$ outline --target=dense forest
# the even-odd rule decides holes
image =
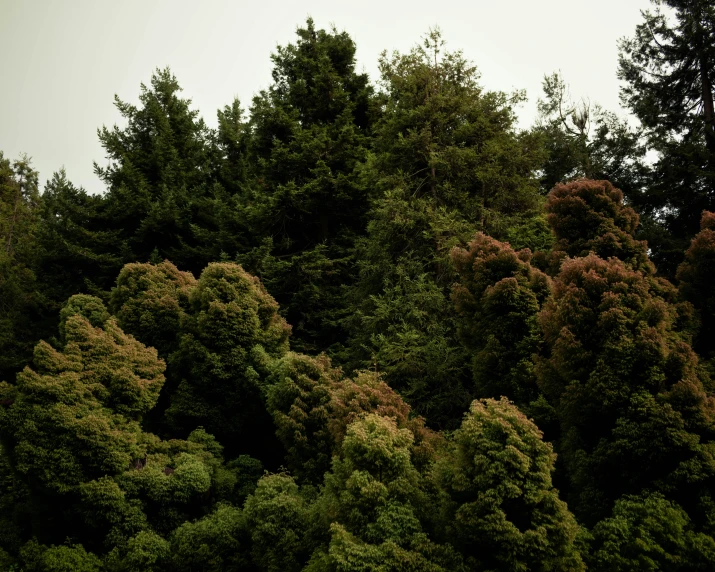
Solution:
[[[356,71],[356,45],[346,32],[318,29],[310,19],[272,55],[272,82],[245,107],[235,100],[219,110],[217,128],[207,127],[169,69],[157,69],[134,105],[115,97],[122,124],[97,130],[107,158],[93,165],[107,191],[90,195],[58,170],[41,190],[29,157],[0,159],[0,569],[19,572],[448,571],[713,571],[715,562],[715,5],[705,0],[657,0],[619,49],[618,76],[627,117],[571,97],[561,73],[545,74],[535,125],[520,129],[516,111],[526,95],[486,90],[476,66],[432,29],[409,53],[383,53],[377,79]]]

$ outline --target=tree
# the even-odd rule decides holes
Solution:
[[[640,496],[628,496],[618,500],[614,507],[612,516],[600,522],[594,527],[592,553],[589,559],[589,569],[596,571],[623,572],[631,570],[655,571],[660,570],[709,570],[715,557],[715,541],[710,537],[694,531],[688,516],[682,508],[658,494]]]
[[[370,140],[372,90],[366,74],[356,73],[355,44],[346,32],[317,30],[309,18],[305,26],[297,29],[297,43],[278,47],[273,56],[273,85],[255,97],[251,108],[249,152],[254,166],[254,180],[247,213],[255,235],[266,240],[251,256],[240,259],[251,271],[259,275],[283,308],[285,316],[295,329],[295,345],[297,350],[324,351],[344,335],[336,322],[345,314],[341,285],[351,282],[354,276],[352,249],[355,237],[363,233],[367,208],[367,190],[358,178],[358,168],[366,157]]]
[[[4,383],[0,386],[0,436],[3,450],[16,477],[28,490],[27,512],[21,517],[29,522],[33,536],[45,544],[57,544],[69,539],[95,552],[107,552],[114,547],[124,548],[129,540],[141,531],[153,529],[160,534],[166,534],[183,521],[201,511],[210,490],[219,496],[230,484],[230,477],[221,466],[220,450],[207,437],[195,432],[185,441],[163,441],[141,430],[140,420],[155,404],[163,382],[164,363],[157,359],[156,350],[146,347],[122,331],[98,299],[87,295],[71,297],[61,312],[59,350],[42,341],[35,348],[33,369],[27,367],[19,374],[15,386]]]
[[[211,134],[195,110],[190,109],[191,101],[180,97],[181,88],[170,69],[155,70],[149,88],[142,83],[138,107],[115,98],[115,105],[127,124],[123,129],[102,127],[97,133],[109,161],[105,167],[95,163],[95,171],[108,188],[103,216],[108,228],[116,231],[118,243],[115,252],[125,262],[147,261],[155,250],[159,259],[167,257],[181,268],[197,272],[209,261],[193,233],[193,225],[206,226],[212,194]]]
[[[712,173],[715,157],[715,111],[713,105],[713,90],[715,51],[715,8],[708,1],[658,0],[654,11],[643,11],[643,23],[637,26],[635,36],[620,42],[619,77],[624,83],[621,93],[622,102],[633,112],[643,125],[649,148],[657,153],[652,180],[641,204],[650,217],[656,220],[663,231],[649,233],[648,240],[659,270],[673,275],[689,239],[697,233],[700,214],[703,210],[714,210]]]
[[[334,458],[332,471],[326,475],[322,495],[316,502],[320,510],[318,518],[330,528],[330,542],[327,550],[316,549],[307,570],[353,571],[409,569],[422,571],[463,570],[461,559],[450,547],[437,545],[430,541],[423,531],[421,521],[425,516],[426,500],[419,474],[410,461],[410,447],[414,435],[407,429],[399,429],[393,420],[370,413],[350,424],[342,444],[340,457]]]
[[[382,55],[380,60],[381,84],[385,111],[375,127],[374,155],[366,165],[365,175],[376,190],[368,224],[368,236],[359,243],[360,280],[352,292],[354,312],[347,322],[352,331],[347,364],[359,368],[378,367],[389,384],[404,394],[410,403],[436,427],[454,427],[470,400],[466,357],[458,341],[449,294],[455,275],[448,256],[453,246],[466,244],[479,229],[503,237],[509,226],[521,226],[539,211],[538,182],[534,174],[543,157],[540,139],[533,134],[516,132],[513,108],[523,95],[488,92],[479,86],[477,69],[458,52],[444,52],[440,31],[432,30],[423,44],[407,54]]]
[[[686,252],[684,261],[678,268],[677,277],[679,281],[679,290],[684,299],[691,303],[699,313],[700,321],[699,330],[693,342],[693,347],[703,360],[712,360],[715,355],[715,295],[712,287],[715,282],[715,213],[706,211],[702,213],[701,230],[693,239],[689,248]]]
[[[633,209],[623,204],[623,193],[607,181],[597,181],[582,179],[568,183],[556,185],[549,194],[546,208],[548,221],[556,238],[552,253],[551,271],[557,274],[559,263],[566,257],[582,257],[592,253],[604,259],[614,257],[620,259],[634,269],[650,274],[654,273],[654,267],[648,258],[646,242],[634,239],[639,222],[639,217]]]
[[[264,403],[264,382],[272,360],[279,358],[287,352],[290,327],[278,313],[278,305],[258,280],[233,263],[211,263],[202,273],[195,286],[190,290],[187,315],[181,319],[181,335],[179,348],[172,357],[172,370],[177,386],[170,398],[170,405],[166,413],[168,423],[177,435],[186,436],[198,426],[203,426],[228,448],[231,458],[237,453],[272,455],[274,445],[272,424]],[[163,281],[171,283],[173,277]]]
[[[192,572],[196,570],[203,570],[207,572],[240,572],[246,570],[256,570],[252,565],[249,552],[250,542],[249,532],[246,527],[244,514],[239,509],[229,505],[219,505],[214,512],[195,522],[185,522],[171,534],[171,562],[177,572]]]
[[[715,470],[709,451],[714,437],[715,403],[712,396],[705,391],[696,356],[686,341],[687,337],[677,331],[678,308],[666,300],[675,298],[673,287],[635,270],[616,258],[604,260],[591,253],[584,258],[566,259],[554,281],[553,297],[546,303],[539,316],[545,341],[544,352],[537,365],[538,385],[556,410],[561,428],[558,450],[569,482],[569,503],[579,517],[589,524],[608,515],[614,502],[624,494],[639,494],[645,489],[667,492],[693,516],[700,496],[706,493]]]
[[[398,427],[408,429],[415,435],[411,450],[413,461],[420,470],[429,465],[440,441],[439,436],[423,426],[425,420],[410,415],[410,406],[373,372],[359,372],[354,379],[344,378],[339,370],[332,367],[326,355],[315,358],[290,352],[275,364],[268,381],[268,406],[276,426],[276,433],[287,452],[286,461],[288,467],[300,482],[319,484],[330,469],[333,456],[339,455],[348,425],[369,412],[394,419]]]
[[[72,184],[62,168],[49,179],[42,194],[38,239],[40,246],[40,259],[38,263],[37,274],[42,290],[52,304],[55,314],[70,296],[80,293],[105,296],[104,291],[114,280],[122,264],[121,253],[117,250],[118,230],[105,217],[105,198],[101,195],[92,195]],[[50,336],[58,324],[53,322],[46,336]]]
[[[582,178],[608,180],[623,191],[627,198],[638,206],[647,185],[649,172],[644,160],[646,149],[640,132],[629,125],[627,121],[591,102],[586,97],[575,102],[571,97],[568,86],[558,71],[544,77],[543,84],[544,98],[538,101],[539,118],[535,128],[544,138],[548,156],[543,168],[542,187],[547,191],[560,183]]]
[[[309,540],[310,520],[309,503],[301,495],[298,487],[290,476],[280,474],[264,476],[258,483],[256,491],[247,500],[244,507],[247,528],[250,532],[253,561],[258,569],[268,572],[277,572],[281,571],[296,572],[303,569],[313,548]]]
[[[442,493],[442,534],[463,554],[470,569],[499,570],[585,570],[574,541],[580,528],[552,485],[551,477],[556,457],[550,444],[543,442],[541,431],[504,397],[498,401],[490,399],[473,402],[460,427],[454,434],[451,453],[439,461],[435,468],[435,479]]]
[[[541,342],[538,312],[550,294],[551,281],[545,274],[530,265],[531,251],[525,250],[516,252],[508,245],[480,233],[468,244],[468,249],[453,248],[451,256],[460,281],[452,289],[452,297],[457,309],[460,339],[473,354],[473,373],[477,397],[499,398],[505,395],[524,408],[539,397],[532,356],[538,351]]]
[[[181,322],[188,309],[190,292],[196,285],[196,279],[189,272],[181,272],[171,262],[165,261],[159,264],[141,263],[126,264],[122,269],[111,292],[110,309],[124,331],[131,334],[146,345],[156,348],[160,356],[166,359],[179,348]]]
[[[0,151],[0,379],[13,379],[16,372],[20,370],[31,354],[38,337],[38,330],[42,331],[43,312],[46,302],[37,284],[35,271],[39,254],[37,235],[39,220],[40,199],[37,180],[38,174],[32,169],[28,158],[24,157],[11,164]]]

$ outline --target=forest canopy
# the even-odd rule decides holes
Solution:
[[[631,117],[570,100],[566,78],[546,70],[538,120],[529,128],[518,127],[518,107],[526,95],[487,90],[476,65],[433,29],[410,51],[381,54],[377,79],[357,70],[355,43],[346,31],[318,29],[310,18],[271,57],[272,83],[246,104],[235,99],[217,112],[217,128],[207,126],[169,68],[156,70],[135,105],[114,97],[122,123],[97,130],[106,159],[93,165],[106,190],[95,196],[74,185],[61,169],[41,188],[29,157],[0,158],[0,569],[19,572],[260,571],[710,571],[715,564],[715,9],[706,1],[658,0],[619,47],[621,98]]]

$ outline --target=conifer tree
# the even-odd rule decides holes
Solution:
[[[538,393],[532,356],[538,351],[540,343],[540,329],[537,317],[542,305],[550,294],[551,282],[545,274],[530,265],[531,251],[525,250],[516,252],[509,246],[479,232],[469,244],[467,249],[454,248],[451,255],[460,280],[452,289],[452,298],[456,305],[460,338],[467,348],[473,352],[473,374],[476,387],[475,394],[481,398],[506,396],[524,408],[537,399]]]
[[[706,0],[654,0],[655,10],[643,12],[643,22],[637,26],[634,37],[621,40],[618,76],[624,83],[621,93],[622,102],[637,116],[643,126],[649,148],[658,154],[647,192],[637,200],[644,213],[657,223],[646,235],[659,270],[667,275],[673,275],[690,239],[697,233],[702,210],[715,210],[713,203],[713,169],[715,157],[715,110],[714,106],[715,54],[715,7]]]
[[[648,258],[646,242],[634,239],[639,222],[638,214],[623,202],[623,193],[607,181],[581,180],[556,185],[549,194],[546,208],[548,221],[556,238],[552,253],[551,271],[556,273],[560,262],[565,257],[582,257],[593,253],[604,259],[614,257],[620,259],[634,269],[650,274],[654,273],[654,267]]]
[[[679,281],[679,290],[684,299],[691,303],[699,313],[700,323],[698,332],[693,342],[693,346],[703,360],[712,360],[715,355],[715,293],[712,288],[715,283],[715,213],[706,211],[702,213],[701,230],[694,238],[685,256],[685,260],[678,268],[677,277]]]
[[[128,124],[124,127],[103,128],[97,132],[109,162],[104,166],[95,163],[95,172],[108,187],[103,217],[109,229],[116,230],[118,243],[116,252],[123,262],[145,262],[155,252],[159,259],[166,257],[183,269],[198,272],[208,261],[192,230],[192,225],[206,226],[212,191],[211,134],[196,110],[191,109],[191,101],[180,97],[181,87],[167,67],[152,74],[150,86],[141,85],[140,107],[127,103],[115,96],[115,106]]]
[[[330,467],[333,456],[339,454],[348,426],[365,414],[372,413],[394,419],[398,427],[409,429],[414,436],[411,452],[414,465],[421,469],[429,465],[436,449],[441,445],[439,436],[425,427],[423,419],[411,416],[408,404],[373,372],[360,372],[352,379],[344,378],[339,370],[332,367],[326,355],[315,358],[290,352],[275,364],[268,381],[268,407],[273,417],[277,435],[287,452],[286,460],[288,468],[301,482],[319,484]]]
[[[163,441],[141,430],[140,420],[155,404],[164,379],[164,366],[152,348],[147,348],[121,330],[98,299],[87,295],[77,295],[68,301],[61,314],[61,350],[41,341],[35,348],[33,368],[27,367],[19,374],[15,385],[3,383],[0,389],[0,438],[14,475],[27,487],[29,497],[24,518],[29,520],[33,536],[44,545],[61,543],[68,539],[94,552],[105,553],[116,547],[119,551],[139,532],[152,529],[164,535],[187,519],[196,515],[211,489],[220,495],[230,484],[230,476],[221,466],[220,448],[212,444],[212,438],[195,432],[187,441]]]
[[[607,515],[613,503],[624,494],[639,494],[645,489],[668,492],[691,513],[715,473],[715,466],[708,452],[715,437],[715,401],[704,389],[695,354],[675,328],[678,318],[677,308],[662,297],[665,286],[613,257],[607,261],[591,254],[583,258],[567,259],[554,281],[554,293],[540,314],[546,350],[538,365],[538,384],[557,412],[561,429],[559,450],[570,485],[569,502],[576,514],[587,522],[594,522]],[[672,285],[667,297],[674,298]]]
[[[41,203],[38,188],[38,173],[31,168],[30,161],[26,156],[11,163],[0,151],[0,380],[12,380],[16,372],[20,370],[32,354],[32,348],[39,338],[43,329],[46,299],[39,290],[40,286],[37,282],[36,270],[40,251],[37,234],[40,219],[39,212]]]
[[[374,156],[365,169],[373,187],[378,190],[373,201],[367,238],[359,243],[360,280],[353,292],[356,310],[348,322],[353,333],[350,343],[349,364],[353,367],[377,367],[390,385],[402,393],[421,415],[437,426],[455,426],[471,399],[464,352],[457,340],[449,293],[455,275],[448,256],[452,246],[466,244],[479,229],[503,237],[509,224],[518,226],[539,212],[538,180],[533,174],[543,157],[539,136],[516,132],[513,107],[523,96],[486,91],[479,85],[477,69],[458,52],[445,52],[439,31],[432,31],[422,44],[407,54],[382,55],[380,62],[381,82],[385,110],[375,128]]]
[[[264,383],[273,359],[279,358],[287,352],[290,327],[278,313],[278,306],[256,277],[250,275],[235,263],[212,263],[202,273],[195,286],[190,290],[187,315],[181,320],[181,336],[178,349],[172,359],[172,370],[177,386],[170,398],[170,405],[166,413],[168,425],[183,437],[200,425],[216,436],[232,456],[236,453],[271,455],[274,444],[272,424],[265,406]]]
[[[350,282],[354,274],[352,249],[355,237],[363,233],[367,208],[367,190],[358,178],[358,167],[365,160],[370,140],[372,90],[366,74],[356,73],[355,44],[346,32],[319,30],[309,18],[305,25],[297,29],[298,41],[278,48],[273,55],[273,84],[254,99],[250,115],[251,135],[249,149],[254,171],[253,188],[247,212],[254,234],[265,240],[251,255],[241,259],[248,269],[259,276],[279,302],[287,319],[293,325],[296,350],[322,351],[343,337],[337,322],[345,313],[341,285]]]
[[[423,491],[419,473],[410,462],[410,449],[414,435],[407,429],[398,429],[394,420],[371,413],[350,424],[342,444],[340,457],[335,457],[332,470],[326,477],[322,496],[317,502],[320,507],[320,519],[330,526],[330,542],[327,551],[317,550],[306,570],[328,570],[349,572],[374,569],[406,569],[423,571],[464,570],[460,556],[448,546],[433,544],[424,532],[421,521],[425,516],[427,498]]]
[[[469,569],[488,570],[585,570],[574,541],[579,529],[573,516],[552,485],[555,457],[550,444],[543,442],[541,431],[504,397],[498,401],[489,399],[473,402],[460,427],[454,434],[451,454],[440,460],[435,467],[435,479],[442,492],[443,534],[464,556]]]

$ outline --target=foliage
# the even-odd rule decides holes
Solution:
[[[579,527],[552,485],[555,457],[550,444],[543,442],[541,431],[505,398],[498,401],[489,399],[473,402],[460,427],[454,434],[452,452],[435,466],[435,477],[443,494],[442,516],[445,536],[466,556],[468,565],[473,569],[486,570],[581,570],[585,569],[574,543]]]
[[[642,496],[626,496],[615,503],[612,516],[598,523],[593,531],[593,552],[590,558],[590,570],[616,572],[631,570],[653,571],[658,570],[709,570],[715,557],[715,543],[711,537],[693,531],[689,518],[682,508],[657,494]]]
[[[508,245],[480,233],[469,243],[468,249],[453,248],[451,256],[460,280],[453,288],[452,297],[457,309],[460,339],[473,354],[473,372],[477,395],[481,398],[506,396],[524,407],[538,397],[532,355],[538,351],[541,340],[537,314],[550,293],[551,283],[547,276],[530,265],[531,252],[527,250],[516,252]]]
[[[685,254],[685,261],[678,267],[677,277],[679,281],[679,290],[683,298],[692,304],[699,313],[700,321],[700,327],[697,335],[693,343],[694,348],[702,358],[710,360],[715,356],[715,295],[712,290],[715,282],[715,214],[704,210],[701,222],[701,231],[695,237]]]
[[[229,448],[231,455],[237,452],[270,454],[265,447],[272,446],[271,423],[265,409],[263,380],[272,359],[281,357],[288,348],[287,340],[290,328],[278,313],[278,306],[258,280],[233,263],[212,263],[202,273],[194,288],[189,292],[189,312],[182,321],[180,345],[174,359],[178,384],[166,414],[169,425],[180,435],[187,435],[200,424]]]
[[[558,264],[565,256],[580,257],[593,253],[604,259],[614,257],[623,261],[632,268],[647,273],[654,273],[653,264],[648,259],[646,243],[635,239],[634,235],[640,219],[633,209],[623,204],[623,193],[607,181],[578,180],[570,183],[557,185],[549,194],[546,208],[549,223],[557,239],[552,254],[552,272],[558,273]]]
[[[543,166],[542,187],[548,191],[559,183],[585,178],[609,181],[624,191],[630,202],[640,205],[650,173],[645,158],[646,148],[640,131],[631,127],[627,119],[622,118],[585,98],[573,102],[569,92],[569,88],[559,72],[544,76],[543,84],[544,98],[538,101],[539,118],[536,129],[544,139],[549,156]]]
[[[663,491],[678,491],[679,498],[690,502],[715,470],[709,451],[712,447],[714,400],[704,389],[695,354],[674,329],[677,316],[676,308],[661,297],[659,290],[663,285],[614,258],[606,261],[591,253],[588,257],[566,260],[554,282],[554,294],[539,314],[547,350],[538,365],[538,384],[558,413],[562,435],[559,449],[570,484],[570,504],[585,522],[595,522],[609,511],[613,503],[624,494],[639,494],[645,487]]]
[[[439,443],[439,437],[424,426],[424,420],[410,416],[410,407],[374,373],[361,372],[353,379],[343,378],[339,370],[332,368],[328,357],[313,358],[299,354],[289,353],[277,363],[269,379],[268,406],[273,416],[278,436],[287,452],[287,465],[300,480],[319,484],[330,467],[333,456],[339,454],[348,426],[367,412],[394,419],[399,428],[408,428],[415,437],[411,450],[414,462],[420,467],[427,465]]]
[[[478,83],[478,70],[459,52],[445,52],[440,32],[433,29],[422,44],[407,54],[382,55],[380,60],[381,84],[385,110],[375,127],[375,153],[366,164],[365,175],[379,192],[373,200],[367,237],[359,243],[360,279],[353,292],[355,311],[347,323],[353,333],[349,346],[348,366],[362,368],[377,366],[391,386],[403,393],[416,410],[437,427],[453,427],[471,398],[466,381],[465,355],[458,342],[448,292],[455,275],[448,258],[451,247],[466,243],[478,229],[503,235],[510,223],[517,227],[536,213],[539,205],[538,183],[533,174],[543,156],[539,138],[528,133],[516,133],[513,108],[523,96],[486,91]]]
[[[31,168],[29,159],[25,157],[11,163],[0,153],[0,380],[5,379],[11,380],[29,358],[37,336],[35,324],[42,316],[45,302],[34,272],[38,256],[37,233],[39,218],[40,199],[38,189],[38,173]]]
[[[326,349],[343,335],[336,322],[346,313],[340,287],[353,281],[355,261],[351,253],[355,237],[363,233],[367,208],[367,193],[357,174],[360,164],[366,157],[370,141],[372,88],[365,73],[356,73],[355,44],[346,32],[317,30],[310,18],[303,27],[298,27],[296,43],[278,47],[273,56],[273,85],[254,98],[250,116],[251,133],[249,147],[254,172],[251,193],[244,206],[255,236],[268,240],[269,248],[258,265],[250,265],[248,257],[239,259],[260,276],[281,305],[288,320],[295,327],[296,349],[305,350]]]
[[[715,210],[713,203],[713,153],[715,149],[715,111],[713,100],[715,30],[712,25],[715,15],[715,8],[708,1],[654,0],[655,10],[643,12],[643,22],[637,26],[634,37],[621,40],[618,77],[624,84],[621,90],[621,99],[640,121],[644,129],[648,147],[657,156],[646,192],[638,198],[638,203],[654,224],[648,227],[646,235],[658,268],[667,275],[674,274],[689,240],[697,233],[702,210]]]

